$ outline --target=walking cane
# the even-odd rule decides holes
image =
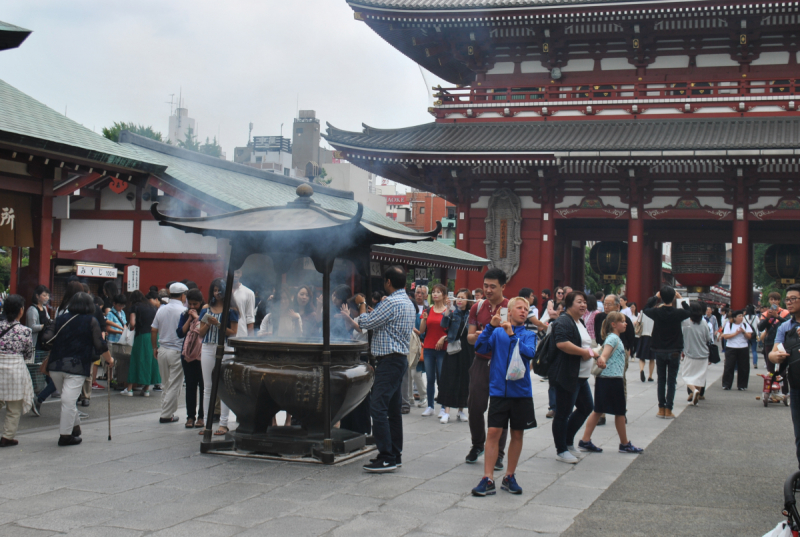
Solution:
[[[111,399],[110,394],[111,396],[111,385],[112,373],[113,369],[107,365],[107,370],[106,379],[107,383],[108,415],[108,441],[111,441],[111,405],[110,403]]]

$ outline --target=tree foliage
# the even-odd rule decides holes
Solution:
[[[193,128],[189,127],[186,131],[184,140],[179,140],[178,145],[182,148],[192,151],[196,152],[200,152],[201,145],[195,136]]]
[[[108,128],[104,127],[102,131],[103,136],[115,142],[119,142],[119,136],[121,131],[126,130],[138,135],[153,139],[160,142],[164,141],[161,133],[156,131],[150,126],[137,125],[132,122],[128,123],[124,122],[114,122],[112,127]]]
[[[218,145],[216,137],[213,138],[213,142],[209,142],[209,138],[206,137],[205,143],[199,147],[199,152],[213,157],[220,158],[222,155],[222,149],[220,145]]]

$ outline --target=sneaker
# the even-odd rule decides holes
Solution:
[[[120,395],[125,396],[129,396],[129,397],[133,396],[133,392],[130,390],[129,390],[126,388],[120,392]]]
[[[626,444],[619,444],[619,452],[624,453],[639,454],[643,452],[643,448],[638,448],[632,445],[630,441]]]
[[[579,450],[574,447],[574,445],[570,446],[568,446],[568,452],[570,453],[576,458],[580,460],[582,457]]]
[[[498,456],[494,468],[497,471],[502,471],[504,468],[503,460],[503,456]]]
[[[395,471],[397,467],[395,463],[390,463],[383,459],[378,459],[369,464],[362,466],[364,470],[371,473],[382,473],[391,472]]]
[[[95,381],[92,385],[92,389],[95,390],[105,390],[106,388],[96,382]]]
[[[640,371],[640,379],[642,383],[646,382],[646,379],[644,371]]]
[[[463,411],[459,411],[457,414],[457,421],[466,422],[468,421],[468,417]]]
[[[472,489],[472,495],[482,497],[496,494],[496,489],[494,481],[487,477],[483,477],[480,482],[476,487]]]
[[[723,390],[729,390],[732,388],[728,387],[723,386]]]
[[[442,424],[446,424],[450,421],[449,420],[450,417],[448,413],[443,413],[445,414],[440,415],[440,423]]]
[[[401,409],[401,414],[409,414],[410,412],[410,408],[408,407],[404,407],[402,408]]]
[[[421,415],[424,417],[428,417],[434,414],[434,408],[432,407],[428,407]]]
[[[441,407],[438,416],[439,418],[443,417],[446,413],[444,407]]]
[[[598,421],[597,426],[602,426],[606,425],[606,416],[601,416]]]
[[[659,407],[659,409],[656,417],[660,418],[664,418],[666,409],[663,407]]]
[[[558,461],[570,464],[577,464],[580,460],[568,451],[557,454],[557,459]]]
[[[745,388],[741,388],[741,387],[737,389],[740,391],[747,391],[747,390],[746,386]]]
[[[513,475],[508,475],[503,478],[501,484],[501,489],[513,494],[522,494],[522,488],[518,484],[515,478],[515,474],[511,474]]]
[[[55,393],[51,394],[50,398],[56,400],[60,400],[61,398],[61,394],[57,392],[53,392]]]
[[[78,411],[78,414],[79,418],[83,419],[87,419],[89,416],[88,414],[81,411]]]
[[[145,397],[150,397],[150,390],[143,390],[141,393],[142,396]]]
[[[648,377],[648,382],[654,382],[654,380],[651,376],[649,379]]]
[[[592,443],[592,441],[585,442],[581,440],[578,445],[578,447],[581,452],[602,453],[603,449],[598,447]]]
[[[418,401],[416,406],[419,408],[427,408],[427,399],[422,399],[424,400]]]
[[[162,392],[162,386],[159,384],[155,385],[154,384],[153,391],[159,392]]]
[[[675,416],[670,409],[665,409],[664,415],[664,419],[673,419],[676,417]]]
[[[700,391],[695,389],[692,400],[692,404],[696,407],[700,399]]]
[[[551,419],[554,418],[554,410],[549,410],[546,415],[546,419],[547,418]]]
[[[402,467],[401,457],[397,456],[396,459],[395,465],[398,469]],[[374,463],[381,460],[380,458],[372,458],[374,459],[370,459],[370,463]]]
[[[31,410],[35,416],[40,417],[41,417],[40,409],[42,404],[42,402],[37,398],[39,397],[35,397],[33,403],[33,407],[32,405]]]
[[[473,446],[466,457],[465,462],[471,464],[476,463],[478,458],[484,453],[484,449],[479,447]]]

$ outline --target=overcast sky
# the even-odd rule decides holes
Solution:
[[[129,121],[149,125],[167,137],[170,94],[182,94],[190,116],[197,120],[200,140],[217,135],[230,160],[235,146],[246,145],[249,121],[254,123],[253,135],[278,135],[284,122],[283,135],[290,136],[299,96],[299,109],[315,109],[324,129],[326,121],[340,128],[361,131],[361,122],[380,128],[402,127],[429,122],[430,86],[442,82],[427,71],[425,83],[418,67],[354,17],[346,0],[138,0],[28,0],[3,3],[0,20],[34,31],[20,48],[0,53],[0,78],[56,110],[98,132],[115,121]]]

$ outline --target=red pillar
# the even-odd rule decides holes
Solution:
[[[635,219],[631,218],[628,222],[628,257],[626,287],[626,294],[628,302],[633,301],[638,304],[642,304],[642,278],[644,227],[642,219]]]
[[[646,237],[643,242],[642,249],[642,283],[641,300],[645,301],[654,294],[653,290],[654,286],[653,281],[653,265],[654,251],[653,244],[650,238]],[[642,303],[639,308],[643,307]]]
[[[749,227],[747,219],[746,221],[747,211],[744,215],[745,219],[741,220],[737,219],[733,221],[731,280],[731,309],[744,309],[751,300],[752,289],[748,289],[749,275],[749,271],[748,266],[752,263],[751,254],[751,250],[749,242]]]
[[[563,284],[568,285],[574,288],[577,288],[573,280],[572,264],[573,252],[571,239],[566,236],[563,240],[564,249],[563,256]]]
[[[463,251],[472,253],[469,248],[470,218],[470,200],[457,204],[456,242],[457,248]],[[455,289],[468,288],[468,272],[463,270],[457,270]]]
[[[53,179],[44,178],[43,183],[44,196],[32,198],[32,208],[34,240],[34,247],[30,249],[29,260],[29,267],[21,287],[26,296],[32,293],[35,286],[41,284],[52,288],[51,273],[51,261],[53,226]]]
[[[18,294],[18,271],[20,264],[21,252],[21,248],[15,246],[10,248],[11,252],[11,260],[10,271],[9,288],[8,290],[10,294]]]
[[[546,289],[553,290],[554,276],[555,232],[554,211],[554,204],[550,202],[543,205],[542,237],[540,249],[540,271],[539,290]]]

